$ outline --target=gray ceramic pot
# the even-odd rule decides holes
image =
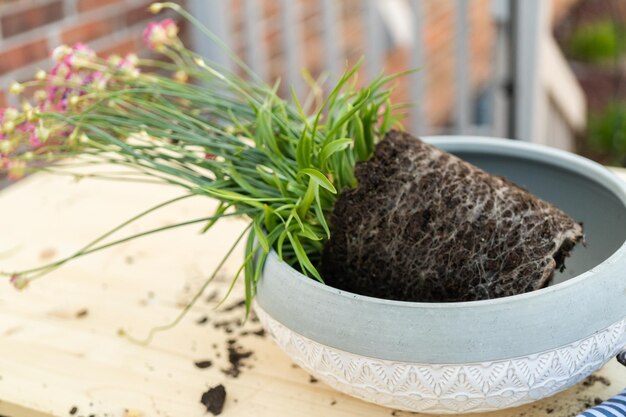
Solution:
[[[559,207],[584,224],[587,246],[577,248],[567,262],[567,268],[550,287],[522,295],[483,301],[451,303],[423,303],[392,301],[361,296],[329,287],[307,278],[282,262],[271,253],[258,286],[256,311],[272,337],[297,363],[320,379],[339,390],[366,400],[395,408],[421,412],[452,413],[485,411],[515,406],[549,396],[578,382],[612,358],[626,343],[626,187],[624,183],[605,168],[582,157],[545,147],[514,141],[472,137],[432,137],[428,141],[494,174],[504,176]]]

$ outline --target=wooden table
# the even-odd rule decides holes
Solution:
[[[151,328],[173,319],[210,273],[235,236],[245,226],[242,220],[228,219],[204,236],[198,233],[199,227],[187,227],[132,241],[73,262],[19,292],[6,283],[0,283],[0,415],[15,417],[69,416],[73,410],[75,416],[150,416],[191,417],[208,415],[199,400],[206,389],[223,383],[228,395],[222,416],[230,417],[309,417],[411,415],[376,406],[338,393],[322,383],[311,381],[309,375],[295,366],[270,340],[253,333],[261,327],[251,320],[242,328],[232,325],[244,312],[233,303],[242,299],[240,287],[225,305],[234,307],[227,312],[214,310],[217,299],[223,294],[242,257],[240,248],[204,297],[176,328],[158,334],[149,346],[137,345],[118,335],[120,327],[132,336],[144,337]],[[161,186],[87,180],[76,183],[71,178],[36,175],[0,192],[0,270],[37,265],[70,254],[94,238],[140,211],[180,194],[178,190]],[[606,399],[626,387],[626,372],[614,359],[597,374],[605,378],[582,384],[554,397],[532,405],[487,415],[491,417],[536,416],[567,416],[582,410],[597,398]],[[214,206],[208,199],[194,198],[163,209],[128,228],[128,234],[207,215]],[[234,338],[242,351],[252,352],[238,378],[228,377],[227,339]],[[209,360],[214,364],[204,370],[195,366],[194,362]]]

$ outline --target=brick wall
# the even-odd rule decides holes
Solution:
[[[124,54],[141,50],[142,46],[141,33],[147,22],[153,17],[146,8],[152,2],[148,0],[0,0],[0,106],[4,106],[9,98],[3,90],[14,80],[21,81],[31,78],[37,69],[49,69],[51,64],[49,59],[52,49],[61,44],[72,44],[78,42],[88,42],[91,47],[104,55],[115,54]]]

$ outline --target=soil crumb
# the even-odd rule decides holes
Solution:
[[[218,330],[219,329],[223,330],[226,334],[232,334],[234,330],[234,328],[238,327],[241,325],[241,321],[238,317],[233,319],[226,319],[218,321],[213,322],[213,325],[214,329]]]
[[[224,386],[221,384],[209,389],[203,393],[200,402],[205,406],[207,411],[211,413],[215,416],[220,415],[223,409],[226,397],[226,391]]]
[[[198,361],[194,362],[194,364],[197,368],[201,369],[205,369],[211,367],[212,365],[212,361],[210,360],[204,360],[202,361]]]
[[[611,382],[608,378],[604,377],[593,374],[589,376],[582,382],[582,385],[586,387],[590,387],[594,385],[599,382],[600,383],[606,386],[611,386]]]
[[[226,312],[230,312],[243,307],[245,306],[245,300],[241,300],[236,302],[228,306],[223,308],[222,311]]]
[[[236,378],[241,374],[241,370],[245,365],[245,360],[253,355],[253,351],[246,351],[240,346],[235,345],[236,341],[235,339],[228,339],[227,342],[228,359],[230,364],[230,367],[221,371],[226,375]]]
[[[240,332],[240,336],[244,336],[253,335],[260,337],[265,337],[266,333],[265,334],[265,329],[262,328],[258,330],[248,330]]]
[[[76,312],[76,315],[75,315],[78,319],[87,317],[89,313],[88,309],[84,308]]]
[[[314,384],[318,382],[318,379],[311,375],[309,377],[309,383]]]
[[[69,414],[71,415],[75,415],[77,413],[78,409],[76,406],[74,406],[69,410]]]

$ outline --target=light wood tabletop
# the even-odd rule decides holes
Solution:
[[[242,259],[240,248],[189,314],[175,328],[159,333],[148,346],[138,345],[119,335],[119,328],[136,337],[144,337],[152,327],[166,323],[176,316],[210,274],[245,223],[235,218],[220,222],[209,234],[200,234],[201,225],[180,228],[136,240],[81,258],[32,283],[26,290],[18,291],[6,282],[0,282],[0,415],[12,417],[75,416],[113,417],[148,416],[192,417],[209,415],[199,399],[208,388],[223,384],[227,395],[222,417],[406,416],[411,415],[367,403],[336,392],[298,368],[271,341],[259,332],[260,324],[250,319],[242,328],[236,324],[243,316],[241,288],[235,288],[232,298],[223,304],[227,311],[214,309]],[[85,179],[77,183],[72,178],[38,174],[0,191],[0,270],[11,270],[43,264],[70,254],[106,231],[147,208],[181,194],[180,190],[152,184],[136,184]],[[530,405],[487,415],[491,417],[536,416],[570,416],[621,391],[626,385],[626,372],[614,359],[591,379],[554,397]],[[132,225],[117,237],[208,215],[215,206],[211,201],[197,196],[165,208]],[[236,370],[228,358],[233,359],[244,357]]]

